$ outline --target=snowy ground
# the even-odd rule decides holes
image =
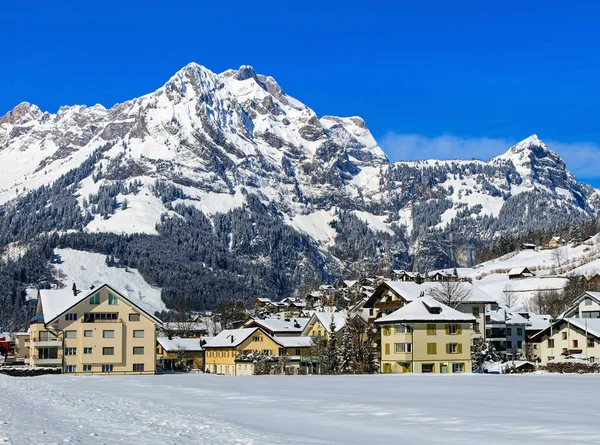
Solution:
[[[30,378],[16,378],[0,375],[0,444],[57,444],[68,443],[101,444],[354,444],[394,443],[415,444],[450,444],[483,443],[487,445],[523,443],[528,444],[600,444],[597,392],[589,390],[600,383],[600,375],[469,375],[459,376],[395,375],[320,377],[228,377],[194,374],[190,375],[81,377],[49,376]]]

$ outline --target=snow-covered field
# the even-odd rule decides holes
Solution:
[[[466,375],[462,376],[426,375],[326,376],[288,377],[269,376],[255,377],[230,377],[193,374],[189,375],[72,377],[66,376],[47,376],[31,378],[16,378],[0,375],[0,444],[57,444],[68,443],[97,444],[362,444],[389,443],[418,444],[450,444],[483,443],[487,445],[506,444],[600,444],[597,392],[591,389],[600,383],[598,375]]]

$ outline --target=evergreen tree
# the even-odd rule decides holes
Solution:
[[[331,322],[329,328],[329,336],[325,353],[324,362],[324,373],[329,374],[337,374],[339,371],[339,357],[337,348],[336,327],[333,315],[332,313]]]
[[[474,341],[471,356],[472,354],[472,365],[474,371],[482,371],[482,365],[486,362],[497,362],[501,361],[501,357],[496,350],[494,344],[490,341],[486,341],[482,339],[475,339]]]
[[[357,363],[358,353],[356,345],[357,341],[357,333],[352,323],[347,323],[345,326],[342,340],[340,357],[341,361],[340,366],[341,373],[347,374],[356,373],[357,371]]]

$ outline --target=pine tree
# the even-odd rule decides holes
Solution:
[[[336,327],[333,315],[332,313],[331,321],[329,329],[329,337],[326,348],[324,360],[324,374],[337,374],[339,370],[339,359],[337,347],[336,331]]]
[[[475,339],[473,343],[472,354],[472,363],[474,371],[481,371],[482,365],[486,362],[497,362],[501,361],[501,357],[496,350],[494,344],[490,341],[486,341],[480,338],[481,339]]]
[[[347,374],[356,373],[357,371],[357,350],[356,346],[357,334],[351,323],[347,323],[344,330],[341,347],[341,360],[340,367],[341,373]]]
[[[574,244],[577,244],[582,242],[583,238],[580,225],[579,225],[577,221],[573,221],[570,226],[569,231],[569,241]]]

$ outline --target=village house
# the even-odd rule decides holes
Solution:
[[[580,284],[583,289],[587,291],[596,291],[600,290],[600,274],[596,274],[589,276],[582,275],[580,279]]]
[[[533,359],[538,363],[542,365],[546,365],[551,361],[571,357],[586,360],[593,363],[600,357],[600,318],[564,318],[556,321],[539,333],[532,337],[533,355]]]
[[[536,244],[530,243],[523,243],[520,245],[520,249],[523,250],[536,250],[537,248]]]
[[[381,369],[383,373],[458,373],[471,372],[471,326],[475,319],[470,315],[462,313],[427,296],[416,299],[396,311],[375,321],[381,327]]]
[[[164,337],[157,337],[157,363],[162,370],[180,370],[193,369],[204,370],[204,351],[202,345],[211,340],[211,337],[198,338]]]
[[[566,245],[566,240],[559,236],[552,236],[548,241],[547,243],[548,247],[552,248],[556,248],[561,247]]]
[[[273,337],[290,336],[300,336],[309,321],[309,318],[281,318],[277,316],[273,316],[262,319],[254,317],[245,321],[241,327],[246,328],[259,327],[268,334]]]
[[[600,318],[600,292],[596,292],[586,291],[573,301],[572,305],[558,318]]]
[[[493,343],[496,350],[503,359],[512,359],[525,357],[527,335],[526,328],[532,324],[515,311],[508,307],[501,307],[497,305],[492,305],[492,307],[486,311],[486,338]]]
[[[203,346],[205,353],[205,363],[204,368],[205,372],[226,375],[253,375],[255,354],[261,354],[267,357],[276,358],[283,355],[287,355],[288,365],[297,373],[304,364],[303,357],[310,355],[311,338],[287,337],[272,338],[269,334],[259,327],[225,330]]]
[[[508,273],[508,276],[510,280],[520,279],[534,277],[535,275],[526,267],[517,267],[519,268],[515,268],[511,269]]]
[[[71,290],[40,290],[35,315],[30,322],[29,355],[29,363],[31,367],[61,367],[65,373],[78,374],[104,373],[109,374],[154,374],[156,369],[156,329],[162,322],[107,284],[98,287],[84,292],[78,292]]]
[[[254,306],[257,308],[266,308],[271,302],[272,301],[268,298],[256,298],[254,301]]]
[[[347,318],[347,311],[337,311],[333,312],[325,311],[315,311],[305,326],[301,333],[302,336],[309,337],[321,337],[328,338],[331,334],[330,330],[332,319],[335,325],[335,334],[337,340],[341,341]]]
[[[409,281],[411,282],[418,281],[419,277],[420,277],[418,273],[409,272],[402,270],[393,270],[391,274],[391,281]]]

